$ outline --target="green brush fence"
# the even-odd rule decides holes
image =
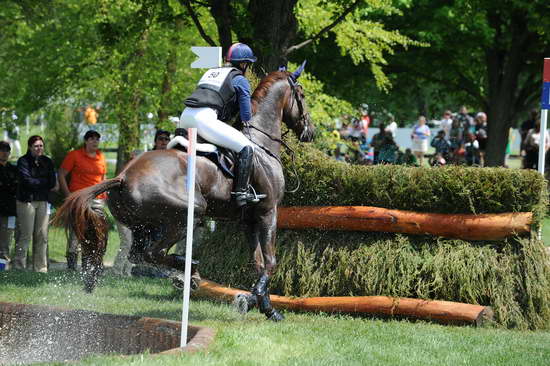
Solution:
[[[301,188],[297,193],[285,195],[284,205],[293,206],[318,205],[364,205],[424,212],[451,213],[492,213],[532,211],[535,215],[532,234],[500,241],[465,241],[413,235],[305,230],[279,230],[277,242],[278,269],[271,282],[273,293],[289,296],[350,296],[383,295],[464,302],[492,306],[498,325],[526,329],[548,328],[550,324],[550,265],[543,243],[537,239],[536,231],[547,208],[546,182],[537,172],[499,168],[473,168],[457,167],[435,168],[413,168],[398,166],[350,166],[324,157],[322,153],[308,146],[296,146],[295,166],[301,181]],[[243,234],[235,225],[218,224],[215,232],[206,234],[196,251],[203,277],[229,286],[248,289],[256,279],[249,250]],[[291,189],[297,179],[288,172],[287,183]],[[289,172],[289,156],[284,157]]]

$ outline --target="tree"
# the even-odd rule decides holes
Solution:
[[[328,35],[335,35],[334,52],[336,57],[340,53],[351,59],[354,64],[368,63],[380,88],[386,88],[390,85],[381,67],[386,64],[385,55],[393,53],[393,48],[399,45],[406,46],[419,44],[395,31],[387,31],[381,21],[375,21],[375,15],[399,14],[399,10],[392,5],[392,0],[356,0],[352,1],[336,0],[329,1],[319,0],[251,0],[247,1],[211,0],[204,2],[185,0],[180,0],[181,5],[185,6],[203,38],[209,44],[215,47],[216,43],[201,27],[201,18],[195,12],[195,7],[207,6],[217,26],[219,42],[226,51],[233,41],[231,34],[235,33],[238,41],[244,42],[250,45],[258,56],[258,65],[265,70],[275,70],[281,65],[286,65],[293,53],[307,46],[313,46]]]
[[[194,27],[189,27],[186,16],[170,5],[168,1],[140,0],[56,0],[49,2],[27,0],[23,1],[6,1],[0,11],[0,21],[3,31],[0,35],[0,75],[3,81],[0,86],[0,107],[7,109],[16,109],[24,115],[40,109],[54,102],[64,101],[69,104],[82,100],[103,101],[102,121],[117,122],[120,127],[119,152],[118,162],[124,164],[132,150],[139,147],[140,130],[139,125],[146,113],[157,110],[157,115],[163,119],[180,111],[182,97],[189,93],[195,85],[174,80],[196,79],[197,71],[178,66],[189,64],[193,57],[187,48],[198,40]]]
[[[540,99],[542,62],[545,55],[550,54],[550,38],[547,33],[550,28],[550,4],[545,0],[526,1],[508,0],[497,2],[486,0],[466,0],[446,1],[416,0],[411,2],[402,17],[395,17],[388,23],[402,30],[404,34],[415,37],[419,40],[429,43],[430,47],[412,49],[404,55],[400,53],[391,58],[389,72],[394,73],[404,81],[414,79],[413,89],[427,85],[436,85],[442,92],[457,95],[457,99],[487,112],[489,124],[486,164],[490,166],[503,165],[509,130],[526,111],[536,106]]]

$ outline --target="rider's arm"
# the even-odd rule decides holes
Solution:
[[[239,107],[241,121],[246,122],[250,120],[252,116],[251,103],[251,96],[250,85],[247,79],[243,75],[239,75],[233,78],[232,83],[235,90]]]

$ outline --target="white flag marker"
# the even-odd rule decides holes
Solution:
[[[199,59],[195,61],[191,64],[191,68],[212,68],[220,66],[220,61],[222,57],[222,47],[191,47],[192,52],[199,56]]]

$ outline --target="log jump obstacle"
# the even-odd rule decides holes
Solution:
[[[454,214],[424,213],[365,206],[296,206],[294,207],[279,207],[277,221],[278,228],[285,229],[298,229],[311,228],[329,230],[392,232],[419,235],[430,235],[442,237],[469,240],[500,240],[513,235],[518,235],[530,233],[533,213],[529,212],[491,214]]]
[[[494,313],[491,307],[456,302],[427,300],[407,298],[396,298],[384,296],[317,297],[305,298],[298,298],[270,295],[273,306],[279,309],[333,313],[337,312],[354,313],[364,313],[382,315],[412,317],[427,320],[435,320],[442,323],[459,324],[470,323],[468,324],[482,325],[493,320]],[[214,282],[202,279],[195,295],[215,298],[219,300],[231,302],[240,294],[249,295],[247,291],[222,286]]]

